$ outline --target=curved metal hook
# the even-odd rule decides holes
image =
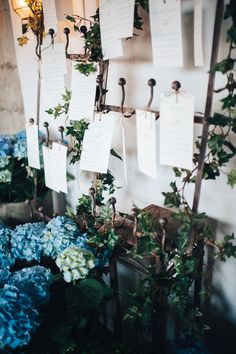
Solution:
[[[44,122],[43,126],[46,128],[46,133],[47,135],[45,145],[48,146],[49,146],[49,138],[50,140],[49,131],[49,123],[48,122]]]
[[[114,228],[115,226],[116,210],[115,203],[116,205],[116,199],[115,197],[111,197],[109,200],[109,202],[112,207],[112,224]]]
[[[174,91],[175,89],[176,98],[176,102],[178,102],[178,98],[179,90],[181,87],[181,85],[179,81],[173,81],[171,85],[171,87]]]
[[[33,221],[33,209],[31,203],[31,202],[28,198],[26,201],[25,199],[25,204],[29,207],[30,215],[30,220]]]
[[[35,34],[37,38],[37,42],[35,50],[36,55],[40,61],[41,59],[41,49],[42,39],[42,35],[39,33],[35,33]]]
[[[95,219],[96,217],[96,203],[95,196],[96,192],[95,188],[91,187],[90,189],[89,187],[89,193],[91,197],[92,201],[92,214]]]
[[[121,87],[122,91],[122,96],[120,108],[121,113],[124,114],[124,110],[125,94],[125,90],[124,86],[126,85],[126,80],[124,78],[120,78],[118,82],[118,83]]]
[[[162,229],[162,251],[166,250],[165,249],[166,235],[166,226],[168,222],[168,220],[164,217],[162,218],[160,218],[159,221],[158,221]]]
[[[149,79],[148,81],[148,85],[150,88],[150,98],[147,105],[146,110],[149,111],[153,100],[154,88],[155,84],[156,86],[156,81],[153,79]]]
[[[69,43],[69,39],[70,29],[66,27],[63,31],[66,36],[66,41],[65,50],[65,54],[66,58],[69,58],[68,49]]]
[[[130,213],[131,215],[134,219],[133,237],[134,239],[134,247],[137,248],[137,235],[138,219],[137,220],[138,213],[138,209],[136,208],[132,208]]]
[[[29,124],[33,124],[32,125],[34,124],[34,119],[32,118],[29,119]]]
[[[54,29],[50,28],[48,32],[51,37],[51,44],[53,48],[54,45],[54,36],[55,32]]]
[[[64,127],[63,126],[59,126],[58,128],[58,132],[59,131],[61,135],[60,142],[63,143],[64,139]]]
[[[103,90],[102,86],[103,82],[103,78],[101,74],[100,73],[97,77],[96,81],[98,85],[97,86],[96,100],[97,102],[97,111],[100,112],[102,111],[102,102]]]

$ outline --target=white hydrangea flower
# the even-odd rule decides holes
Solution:
[[[82,250],[76,246],[72,246],[67,248],[57,256],[56,260],[56,264],[63,273],[63,277],[66,282],[71,282],[80,279],[84,279],[88,274],[90,269],[95,268],[95,259],[92,253],[87,251]]]

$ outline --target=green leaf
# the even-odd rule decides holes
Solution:
[[[75,23],[76,22],[74,17],[67,15],[66,14],[66,19],[70,21]]]
[[[236,95],[228,95],[228,96],[221,100],[222,103],[223,101],[222,109],[234,108],[236,105]]]
[[[235,45],[236,43],[236,26],[235,28],[232,24],[232,26],[227,32],[229,42],[230,41],[234,43]]]
[[[221,114],[217,113],[215,113],[214,116],[208,119],[209,124],[214,125],[218,125],[223,127],[227,126],[230,122],[230,118]]]
[[[173,170],[175,174],[176,177],[181,177],[182,173],[180,169],[176,167],[174,167]]]
[[[117,153],[116,152],[114,149],[111,149],[110,152],[111,155],[115,157],[116,157],[122,161],[123,161],[121,156]]]
[[[66,291],[66,298],[70,305],[76,305],[83,308],[88,309],[94,309],[98,307],[103,297],[103,288],[101,284],[97,281],[93,279],[84,279],[86,280],[81,280],[76,286],[68,288]]]
[[[228,173],[227,178],[228,176],[228,180],[227,184],[231,186],[233,188],[235,186],[236,182],[236,170],[234,169],[229,172],[231,173]]]
[[[227,58],[218,63],[212,68],[211,68],[210,72],[222,72],[220,73],[224,74],[233,69],[235,60],[234,60],[231,58]]]

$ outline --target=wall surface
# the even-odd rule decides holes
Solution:
[[[0,35],[0,106],[0,133],[12,133],[18,131],[23,128],[24,124],[23,105],[19,77],[16,60],[15,48],[13,38],[13,34],[10,17],[8,0],[0,0],[0,22],[1,26]]]
[[[204,112],[206,97],[208,74],[212,41],[216,0],[210,0],[204,1],[203,27],[204,45],[204,66],[200,68],[194,67],[193,60],[193,0],[182,0],[182,9],[183,38],[184,52],[184,68],[154,69],[152,62],[149,24],[148,17],[144,14],[145,21],[144,30],[139,36],[124,42],[124,57],[118,60],[111,61],[109,70],[107,104],[120,105],[121,90],[117,83],[119,78],[123,77],[127,79],[125,105],[134,108],[145,108],[149,98],[148,79],[154,78],[157,83],[153,104],[153,108],[158,108],[160,93],[168,91],[173,80],[179,80],[184,90],[195,95],[195,112]],[[129,211],[134,202],[140,208],[152,203],[163,206],[163,198],[162,191],[169,191],[169,183],[174,179],[172,169],[158,164],[158,175],[156,180],[150,178],[139,172],[137,166],[135,116],[124,121],[126,132],[128,185],[125,185],[122,163],[112,158],[109,167],[117,178],[116,185],[122,187],[116,194],[119,210]],[[236,228],[235,212],[236,208],[236,190],[231,188],[227,185],[226,177],[223,175],[215,181],[207,181],[203,183],[200,205],[200,211],[204,211],[212,218],[217,220],[217,238],[220,239],[224,234],[233,232]],[[34,39],[32,35],[27,47],[21,48],[16,44],[16,39],[20,34],[20,19],[11,11],[11,15],[16,48],[17,60],[24,102],[25,120],[36,115],[37,64],[34,54]],[[222,265],[215,265],[215,270],[213,278],[214,285],[217,289],[217,294],[212,301],[217,305],[219,313],[223,313],[228,320],[236,325],[236,303],[234,299],[236,291],[236,260],[230,260]],[[80,179],[69,183],[69,194],[67,198],[69,205],[74,206],[80,194],[87,191],[91,175],[81,174],[75,166],[69,170]],[[65,24],[63,14],[72,12],[72,1],[56,0],[60,29],[57,41],[64,41],[61,30]],[[58,136],[57,127],[64,123],[65,117],[58,121],[53,121],[45,115],[43,104],[41,110],[41,126],[44,120],[48,120],[56,138]],[[222,30],[219,60],[224,57],[227,52],[227,46],[225,42],[226,31],[229,26],[229,21],[224,21]],[[119,123],[116,127],[113,144],[115,149],[122,154],[121,133],[121,127]],[[95,0],[90,0],[86,2],[86,16],[94,14],[97,4]],[[226,81],[220,73],[216,78],[215,88],[223,87]],[[214,111],[219,110],[221,95],[214,95]],[[189,186],[187,193],[187,198],[191,205],[193,194],[193,186]],[[83,14],[81,1],[72,0],[77,7],[77,13]],[[201,134],[201,125],[195,124],[195,137]],[[235,159],[229,166],[229,170],[236,167]],[[157,131],[160,126],[157,120]]]

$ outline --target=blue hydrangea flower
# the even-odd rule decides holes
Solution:
[[[33,303],[37,306],[39,306],[48,302],[50,297],[50,292],[49,294],[50,286],[52,282],[52,274],[50,270],[44,267],[40,266],[34,266],[29,268],[25,268],[13,273],[10,279],[9,283],[17,287],[21,291],[30,297]]]
[[[27,157],[27,148],[26,135],[26,131],[20,131],[20,132],[16,134],[15,139],[13,146],[13,157],[19,159],[19,160]]]
[[[42,222],[37,222],[35,223],[27,223],[23,225],[18,225],[12,232],[11,239],[11,243],[12,249],[11,247],[12,254],[15,259],[23,259],[29,262],[35,260],[40,261],[42,255],[43,247],[43,233],[46,225]]]
[[[6,135],[0,135],[0,158],[5,158],[11,155],[12,147],[12,140],[10,136]]]
[[[0,292],[0,349],[4,349],[5,347],[9,347],[12,349],[26,345],[27,345],[30,340],[30,333],[36,330],[39,325],[39,315],[36,309],[32,305],[30,298],[26,295],[21,292],[17,287],[9,285],[5,285],[3,289]]]
[[[81,234],[75,222],[73,222],[70,218],[63,216],[59,216],[52,219],[47,225],[43,233],[43,242],[44,254],[53,258],[56,258],[59,253],[60,253],[68,247],[75,245],[77,245],[77,241]]]
[[[11,273],[6,269],[0,269],[0,289],[2,289],[7,282],[8,284],[10,277]]]
[[[14,259],[12,257],[10,249],[11,249],[10,239],[11,235],[11,229],[2,225],[0,225],[0,269],[6,269],[10,268],[13,264],[14,263]]]
[[[0,157],[0,169],[2,169],[6,167],[9,163],[9,157]]]

